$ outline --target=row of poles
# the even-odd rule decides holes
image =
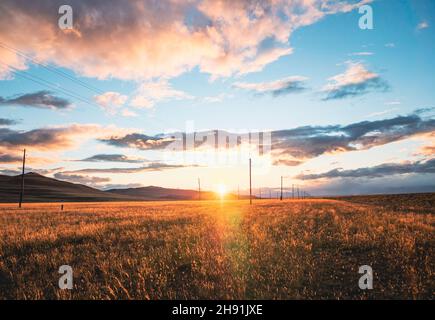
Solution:
[[[21,179],[21,187],[19,201],[19,208],[21,208],[23,200],[24,192],[25,165],[26,157],[26,149],[24,149],[23,154],[22,172]],[[297,186],[297,193],[295,193],[295,187],[293,183],[292,188],[292,199],[303,199],[310,197],[308,193],[303,190],[301,190]],[[252,161],[250,157],[249,162],[249,196],[250,204],[252,204]],[[284,196],[283,187],[283,181],[284,177],[281,175],[280,196],[280,200],[283,200]],[[198,200],[201,200],[201,182],[199,177],[198,180]],[[269,188],[269,199],[273,199],[272,198],[271,190]],[[238,187],[238,199],[240,199],[240,191]],[[260,190],[260,199],[262,198],[261,193],[261,187]],[[297,198],[296,197],[297,194]]]
[[[304,190],[300,190],[299,186],[292,185],[291,199],[305,199],[311,197],[309,193]],[[249,196],[250,204],[252,204],[253,195],[252,192],[252,160],[250,157],[249,162]],[[285,198],[285,194],[283,184],[284,177],[282,175],[281,177],[280,192],[278,197],[278,192],[276,198],[282,200]],[[198,200],[201,200],[201,185],[200,178],[198,178]],[[237,193],[237,199],[240,200],[240,190],[238,186]],[[263,200],[261,190],[261,188],[259,188],[259,198]],[[272,192],[269,187],[269,199],[272,199]]]

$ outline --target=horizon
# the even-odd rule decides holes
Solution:
[[[288,3],[284,1],[234,4],[205,1],[140,6],[139,0],[122,5],[113,0],[103,4],[75,1],[72,5],[72,27],[60,29],[60,14],[55,16],[46,4],[58,1],[31,3],[5,0],[0,6],[0,174],[12,175],[21,173],[22,149],[28,150],[26,169],[59,180],[82,184],[101,190],[150,186],[197,190],[197,178],[201,179],[201,188],[215,192],[223,186],[229,192],[249,190],[248,159],[253,159],[252,189],[279,190],[281,175],[288,190],[294,183],[315,196],[435,192],[435,113],[433,83],[435,46],[434,42],[435,4],[430,1],[343,1],[335,5],[320,2]],[[363,14],[358,9],[367,4],[373,11],[373,28],[363,29],[359,23]],[[21,30],[20,37],[13,36],[15,28]],[[127,19],[112,13],[121,11]],[[31,33],[36,24],[40,33]]]

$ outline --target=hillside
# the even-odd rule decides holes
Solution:
[[[46,177],[36,173],[27,173],[25,176],[25,183],[24,202],[79,201],[112,201],[133,200],[130,197],[113,193],[108,193],[86,186],[58,180]],[[0,202],[17,202],[19,198],[21,183],[21,175],[15,176],[8,176],[0,175]]]
[[[105,191],[100,190],[83,185],[68,182],[46,177],[36,173],[27,173],[25,176],[25,181],[24,202],[76,202],[118,201],[137,201],[160,200],[193,200],[198,199],[198,193],[196,190],[172,189],[153,186],[125,189],[113,189]],[[10,176],[0,175],[0,202],[18,202],[21,184],[21,175],[15,176]],[[201,199],[205,200],[216,199],[215,193],[205,191],[201,193]],[[225,198],[234,198],[234,195],[229,195]]]
[[[165,188],[154,186],[149,186],[145,187],[124,189],[112,189],[105,192],[113,194],[123,195],[136,198],[140,198],[146,200],[194,200],[198,199],[198,191],[194,190],[180,189],[175,189]],[[201,199],[205,200],[216,199],[216,194],[212,192],[201,192]]]

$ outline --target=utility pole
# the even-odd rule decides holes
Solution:
[[[297,186],[297,198],[300,199],[300,195],[299,186]]]
[[[21,183],[21,189],[19,201],[19,208],[23,207],[22,206],[23,197],[24,193],[24,183],[25,165],[26,153],[26,149],[24,149],[23,158],[22,172]]]
[[[280,200],[283,200],[283,176],[281,176],[281,181],[280,196]]]
[[[200,178],[198,178],[198,200],[201,200],[201,191]]]
[[[249,181],[250,197],[250,203],[252,206],[252,184],[251,173],[251,169],[252,161],[250,157],[249,162]]]
[[[294,184],[292,184],[292,199],[296,198],[295,197],[295,193]]]

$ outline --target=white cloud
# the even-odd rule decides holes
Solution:
[[[388,84],[377,74],[366,69],[365,65],[359,62],[351,62],[347,62],[347,69],[342,73],[329,78],[329,83],[325,85],[322,89],[327,95],[323,100],[338,99],[361,95],[373,90],[384,90],[388,89]]]
[[[417,27],[418,30],[420,30],[424,29],[429,28],[429,23],[427,21],[423,21],[419,23]]]
[[[373,52],[369,52],[367,51],[365,52],[357,52],[349,54],[352,56],[371,56],[375,54]]]
[[[140,85],[130,103],[131,106],[138,108],[144,108],[149,109],[154,107],[157,102],[162,102],[172,100],[176,100],[193,99],[193,97],[185,92],[180,90],[174,89],[169,82],[165,79],[161,79],[158,81],[145,82]]]
[[[249,90],[259,94],[272,94],[273,96],[277,96],[292,93],[301,91],[305,89],[304,83],[308,78],[301,76],[291,76],[285,78],[269,82],[252,83],[242,82],[237,82],[232,85],[235,87],[241,89]]]
[[[117,92],[107,92],[105,93],[100,95],[94,96],[96,103],[100,105],[105,111],[112,115],[114,115],[118,112],[119,108],[123,106],[126,102],[128,99],[128,97]]]

